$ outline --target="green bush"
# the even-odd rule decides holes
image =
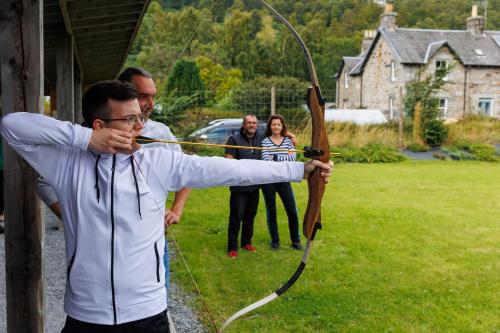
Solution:
[[[341,154],[333,159],[338,162],[365,163],[383,163],[398,162],[406,160],[406,157],[394,148],[385,146],[380,144],[371,144],[360,148],[352,147],[335,149],[335,151]]]
[[[423,138],[425,142],[429,145],[434,147],[439,146],[447,139],[448,131],[444,124],[445,123],[441,120],[434,119],[427,122],[423,130]]]
[[[449,147],[443,149],[443,151],[447,152],[453,160],[475,160],[493,162],[500,162],[500,154],[497,150],[493,145],[485,144],[474,144],[468,143],[461,141],[457,141]]]
[[[413,152],[426,152],[430,150],[429,146],[417,143],[410,143],[409,145],[408,143],[407,149]]]

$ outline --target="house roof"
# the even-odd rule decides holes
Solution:
[[[379,30],[383,37],[390,42],[391,47],[397,51],[402,63],[411,64],[424,64],[430,59],[429,50],[434,53],[446,43],[453,50],[460,61],[467,66],[500,66],[500,48],[493,37],[498,38],[500,31],[490,31],[480,35],[476,35],[469,31],[447,30],[413,29],[409,29],[401,28],[394,31],[388,31],[384,29]]]
[[[336,78],[341,74],[344,68],[347,70],[345,71],[351,73],[353,69],[363,60],[363,56],[352,57],[348,56],[344,56],[342,59],[341,63],[337,72],[334,76]]]
[[[382,38],[388,43],[398,61],[404,64],[409,64],[422,65],[427,64],[436,52],[443,47],[448,47],[457,57],[463,65],[468,66],[500,67],[500,31],[486,31],[481,35],[476,35],[469,31],[463,30],[443,30],[399,28],[394,31],[389,31],[381,27],[378,31],[368,51],[350,71],[350,75],[357,75],[361,74],[378,40]]]

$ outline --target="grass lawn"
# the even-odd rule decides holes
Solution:
[[[394,164],[339,164],[323,199],[323,230],[319,231],[305,272],[292,288],[280,298],[232,324],[225,332],[500,332],[500,164],[473,162],[405,162]],[[254,243],[257,253],[241,252],[237,260],[226,258],[229,189],[194,190],[185,209],[182,223],[174,227],[175,236],[198,284],[219,325],[235,311],[271,293],[289,278],[299,263],[302,254],[288,247],[288,231],[284,210],[279,211],[280,233],[283,247],[278,251],[270,251],[262,196],[255,227]],[[177,257],[172,266],[173,279],[191,292],[194,288],[181,261]],[[301,216],[308,198],[306,182],[294,186]],[[199,300],[195,305],[205,319]]]

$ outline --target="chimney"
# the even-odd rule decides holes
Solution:
[[[365,54],[369,49],[374,39],[376,34],[376,30],[365,30],[364,33],[364,37],[362,41],[361,48],[361,54]]]
[[[478,15],[478,6],[473,4],[471,16],[466,21],[467,31],[469,31],[476,35],[482,35],[484,30],[484,24],[485,24],[483,16]]]
[[[393,0],[387,0],[386,3],[384,12],[381,16],[381,22],[380,27],[392,32],[393,32],[397,29],[396,22],[396,18],[397,14],[392,10],[394,9]]]

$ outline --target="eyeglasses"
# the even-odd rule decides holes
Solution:
[[[140,114],[142,115],[132,115],[125,118],[116,118],[100,119],[107,122],[110,121],[128,121],[126,122],[130,125],[135,125],[139,123],[143,123],[142,124],[146,123],[147,119],[144,115]]]

